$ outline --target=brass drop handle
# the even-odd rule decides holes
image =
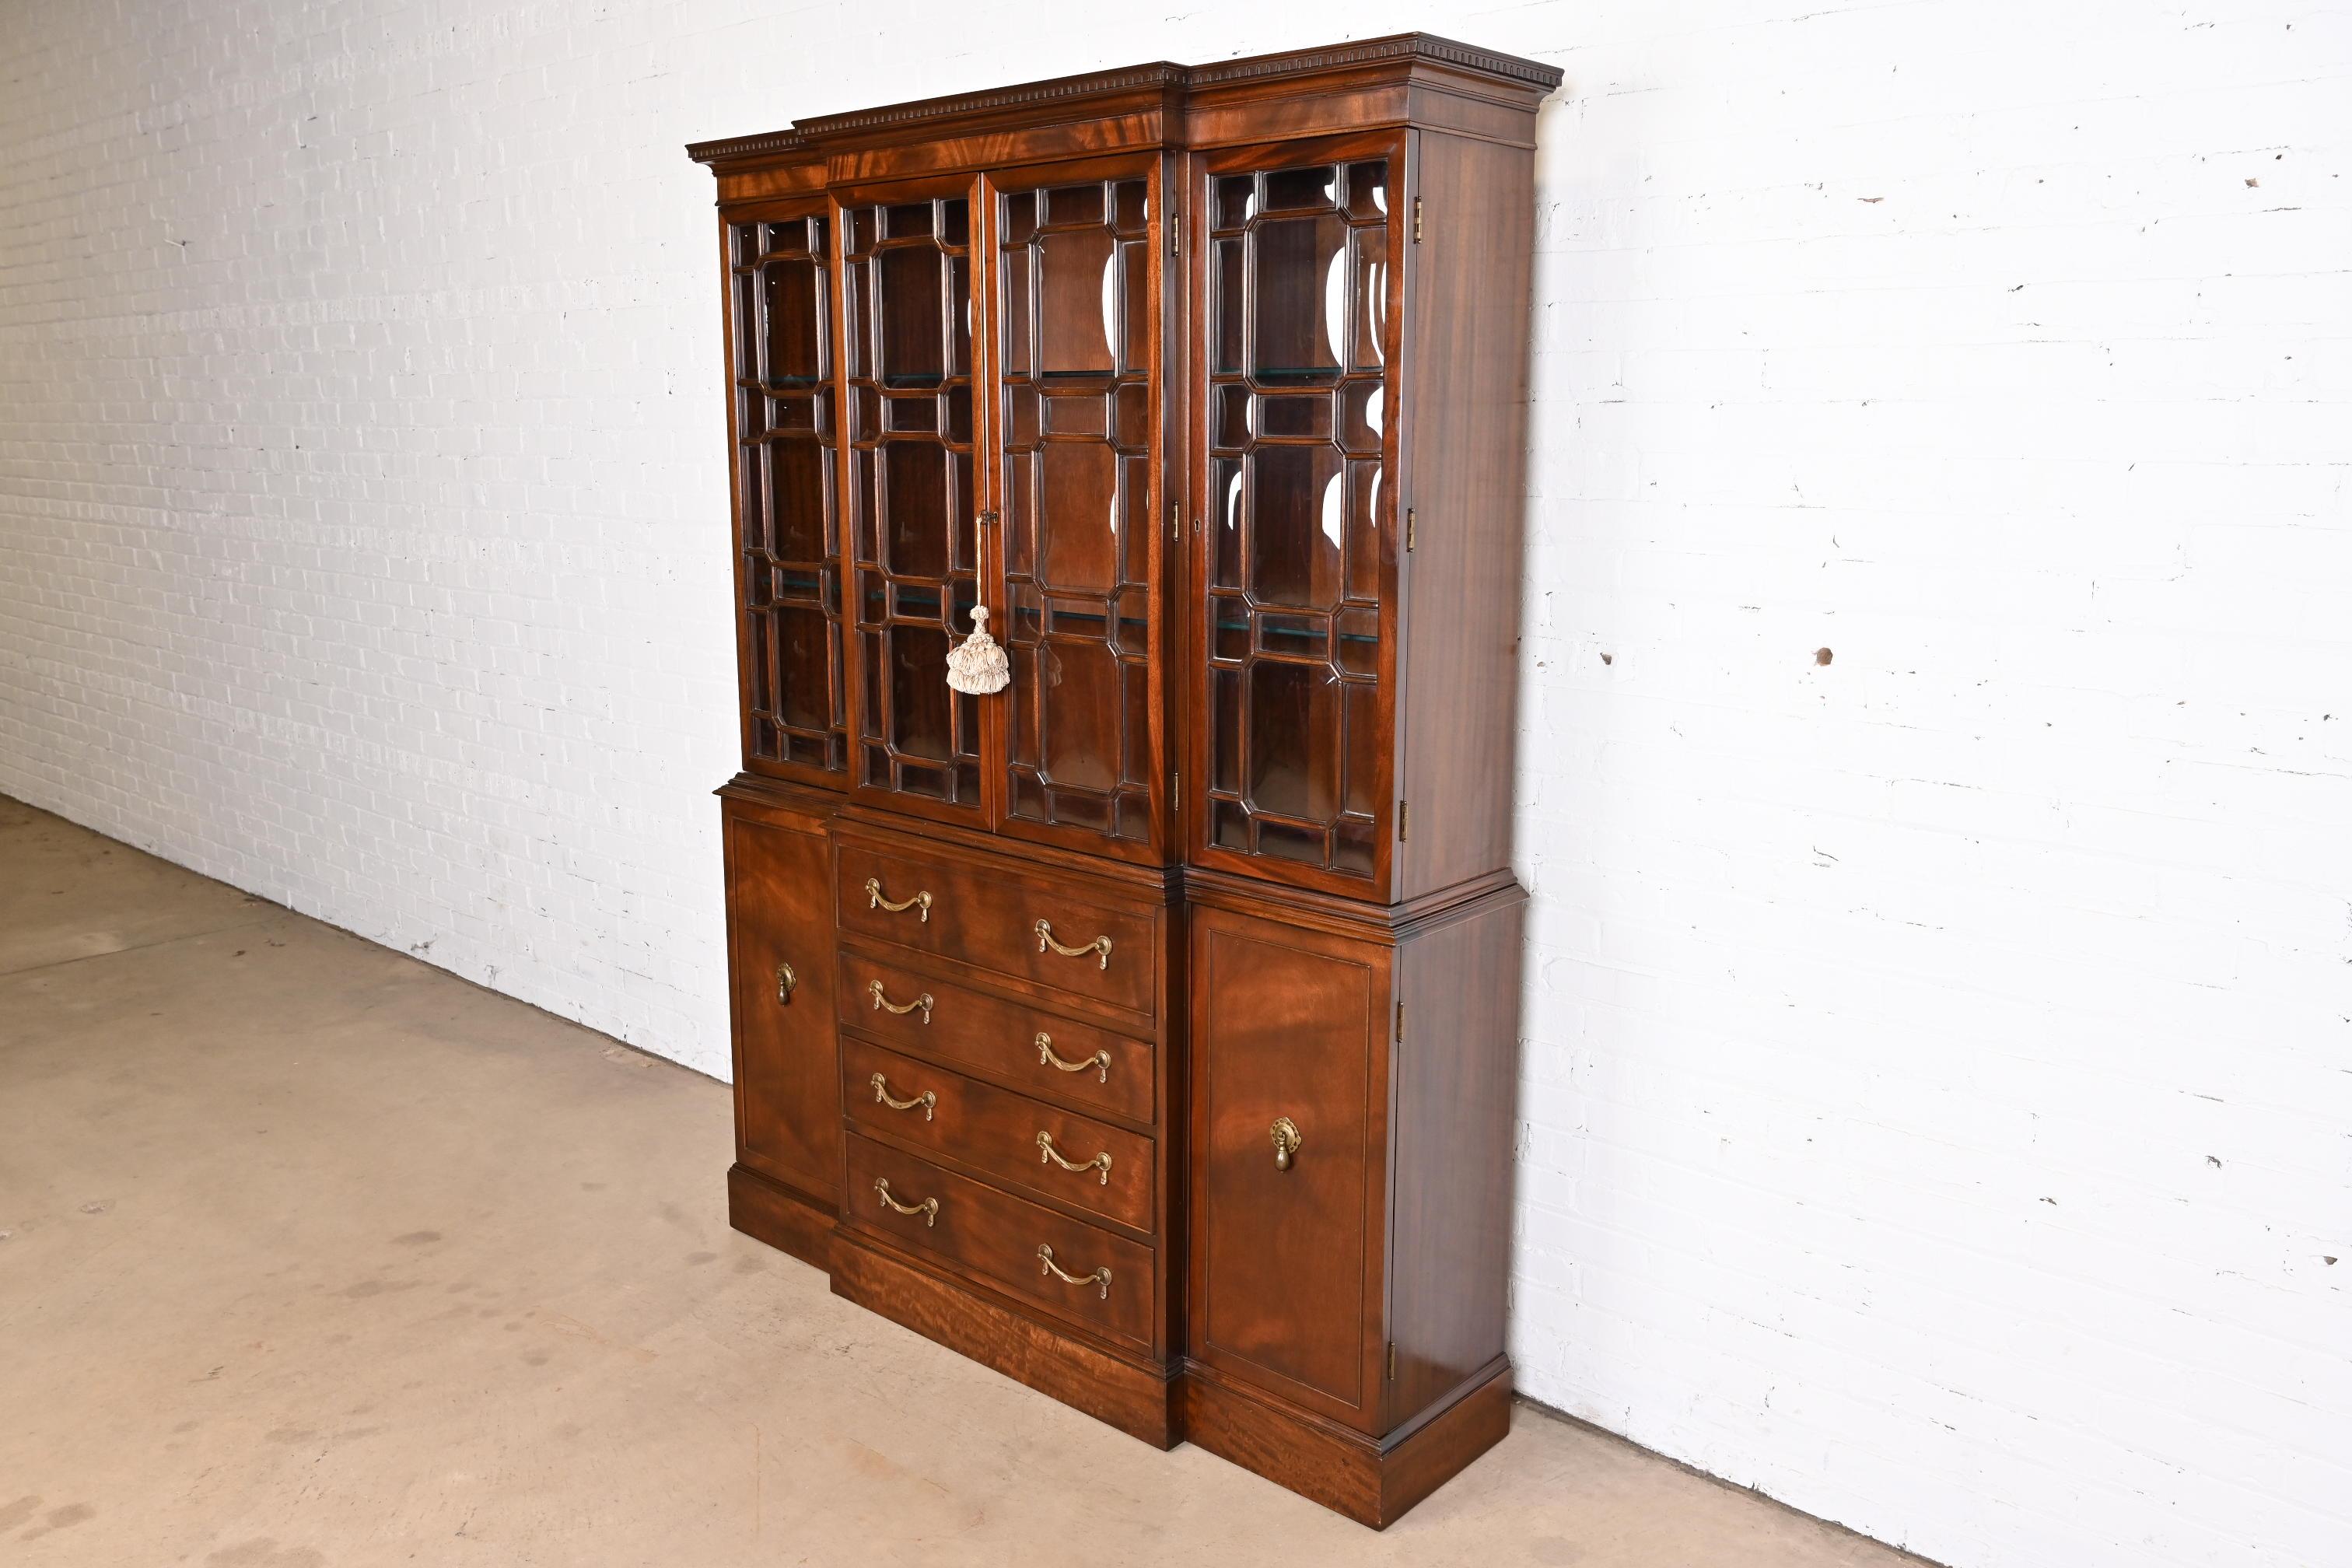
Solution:
[[[886,997],[882,982],[878,978],[869,982],[868,992],[875,1010],[882,1010],[895,1015],[905,1016],[919,1009],[924,1025],[929,1025],[935,999],[928,992],[920,994],[915,1000],[903,1005],[891,1003]]]
[[[1093,1170],[1098,1172],[1098,1184],[1107,1186],[1112,1162],[1111,1152],[1106,1151],[1085,1162],[1072,1162],[1061,1153],[1048,1131],[1041,1130],[1035,1134],[1035,1144],[1041,1154],[1041,1163],[1051,1163],[1068,1172],[1078,1173]]]
[[[1037,1254],[1044,1271],[1066,1283],[1082,1286],[1091,1284],[1098,1287],[1098,1299],[1107,1300],[1108,1287],[1112,1278],[1111,1269],[1107,1266],[1097,1267],[1091,1274],[1075,1275],[1064,1270],[1055,1263],[1051,1245],[1041,1244]]]
[[[926,1121],[933,1121],[937,1099],[936,1091],[927,1089],[903,1100],[888,1093],[885,1075],[877,1071],[869,1080],[877,1101],[897,1110],[921,1109]]]
[[[898,1214],[910,1216],[919,1214],[925,1217],[927,1228],[935,1226],[940,1201],[934,1196],[913,1205],[902,1204],[892,1195],[887,1177],[877,1177],[873,1185],[882,1204]]]
[[[1277,1119],[1269,1129],[1275,1151],[1275,1162],[1278,1170],[1286,1172],[1291,1168],[1293,1159],[1302,1142],[1302,1136],[1295,1122],[1286,1116]]]
[[[889,912],[902,912],[910,908],[919,910],[919,923],[927,923],[934,897],[927,890],[919,890],[908,899],[894,902],[885,897],[879,878],[868,878],[864,886],[869,896],[869,909],[878,908]]]
[[[1110,1055],[1107,1049],[1099,1049],[1091,1058],[1077,1061],[1065,1060],[1053,1050],[1050,1034],[1040,1031],[1034,1041],[1038,1049],[1040,1065],[1046,1065],[1066,1073],[1083,1072],[1091,1067],[1097,1070],[1099,1083],[1107,1083]]]
[[[1086,943],[1076,946],[1065,945],[1054,937],[1049,921],[1041,918],[1034,922],[1034,931],[1038,940],[1038,952],[1042,953],[1049,951],[1068,957],[1082,957],[1091,952],[1098,956],[1098,970],[1106,970],[1112,949],[1112,940],[1108,934],[1099,936]]]
[[[778,961],[775,971],[777,1002],[781,1005],[789,1003],[797,984],[796,973],[789,962]]]

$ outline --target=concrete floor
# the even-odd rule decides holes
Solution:
[[[13,1564],[331,1568],[383,1564],[1111,1564],[1532,1563],[1598,1568],[1888,1568],[1916,1560],[1686,1472],[1621,1442],[1522,1407],[1507,1441],[1383,1536],[1372,1534],[1191,1447],[1162,1455],[828,1295],[823,1276],[728,1228],[722,1197],[731,1125],[724,1086],[0,797],[0,1559]]]

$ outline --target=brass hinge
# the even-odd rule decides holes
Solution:
[[[1171,774],[1171,811],[1178,809],[1181,805],[1181,773]]]
[[[1390,1340],[1387,1343],[1387,1354],[1386,1375],[1387,1381],[1392,1382],[1396,1380],[1397,1349],[1395,1342]]]
[[[1415,196],[1413,203],[1413,218],[1412,241],[1417,244],[1423,241],[1423,200]]]
[[[1406,514],[1405,541],[1405,549],[1409,553],[1415,548],[1416,533],[1416,516],[1414,509],[1408,508]]]
[[[1171,211],[1169,216],[1168,224],[1170,237],[1170,255],[1174,256],[1180,253],[1181,226],[1177,219],[1177,215]]]
[[[1181,508],[1177,503],[1171,502],[1170,510],[1171,539],[1180,542],[1182,535]]]
[[[1408,804],[1401,798],[1398,804],[1398,837],[1401,842],[1408,838]]]
[[[1395,1037],[1397,1043],[1402,1044],[1404,1039],[1404,1005],[1401,999],[1396,1002]]]

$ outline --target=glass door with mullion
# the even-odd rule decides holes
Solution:
[[[730,316],[730,430],[734,452],[740,694],[744,764],[751,770],[838,787],[847,767],[846,680],[841,635],[840,532],[836,488],[833,217],[820,198],[732,209],[722,218]]]
[[[982,602],[982,470],[977,402],[974,182],[962,178],[850,191],[837,196],[843,261],[844,329],[841,356],[855,647],[850,775],[856,790],[907,810],[957,820],[988,820],[982,700],[946,686],[946,655],[971,629],[971,610]]]
[[[1129,155],[992,177],[987,241],[994,258],[991,283],[1003,594],[995,625],[1010,658],[1011,685],[992,704],[1004,724],[1003,832],[1144,861],[1165,856],[1159,805],[1164,793],[1160,581],[1162,405],[1163,172],[1157,155]]]
[[[1397,626],[1396,382],[1404,143],[1386,134],[1220,153],[1203,160],[1201,282],[1203,402],[1195,409],[1202,534],[1194,563],[1198,736],[1191,765],[1202,785],[1188,812],[1195,861],[1357,897],[1386,898],[1391,859]]]

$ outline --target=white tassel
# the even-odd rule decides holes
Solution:
[[[1009,661],[1004,651],[992,638],[985,627],[990,613],[983,605],[971,610],[974,631],[949,653],[947,684],[956,691],[970,694],[989,694],[1003,689],[1010,681]]]

